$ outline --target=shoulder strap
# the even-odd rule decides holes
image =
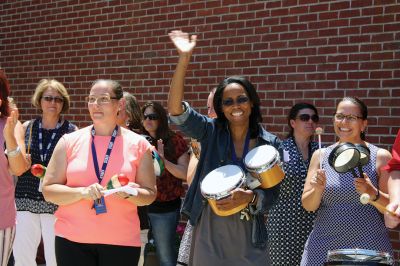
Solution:
[[[32,135],[32,131],[34,119],[32,119],[29,123],[28,125],[29,129],[29,135],[27,147],[27,151],[26,154],[30,154],[31,141]]]

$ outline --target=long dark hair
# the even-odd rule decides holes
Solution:
[[[342,102],[348,101],[358,106],[359,109],[361,113],[361,119],[363,120],[367,120],[368,118],[368,108],[366,104],[363,101],[356,97],[344,97],[339,103],[338,105]],[[361,131],[360,134],[360,138],[365,141],[366,140],[366,136],[365,131]],[[336,110],[337,112],[337,107]]]
[[[224,89],[231,83],[236,83],[242,86],[245,90],[252,104],[251,113],[249,118],[249,122],[250,138],[256,138],[259,134],[259,125],[262,121],[262,118],[260,108],[260,99],[257,93],[255,88],[251,82],[244,77],[240,76],[233,76],[225,79],[218,85],[214,97],[213,102],[215,111],[217,115],[217,122],[222,125],[228,124],[228,121],[224,114],[222,110],[222,98]]]
[[[0,111],[0,117],[6,117],[10,115],[8,97],[10,93],[10,86],[7,78],[5,74],[1,69],[0,71],[0,97],[2,104],[1,102]]]
[[[287,122],[289,127],[289,131],[287,135],[287,137],[292,137],[294,133],[294,130],[292,126],[291,125],[290,120],[295,120],[299,112],[300,111],[304,109],[310,109],[314,111],[317,116],[318,116],[318,112],[315,106],[311,104],[307,103],[296,103],[296,104],[292,106],[287,117]]]
[[[157,140],[162,138],[164,145],[164,152],[167,159],[173,158],[175,155],[175,150],[174,145],[172,141],[172,138],[176,133],[169,128],[168,119],[167,113],[163,106],[159,103],[154,101],[151,101],[146,103],[142,106],[141,110],[142,116],[148,107],[152,107],[154,111],[158,116],[158,126],[156,132],[156,138],[152,138],[147,130],[142,125],[142,130],[144,134],[150,137],[150,141],[153,146],[157,147]]]

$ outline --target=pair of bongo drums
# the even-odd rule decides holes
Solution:
[[[328,251],[327,262],[323,265],[328,266],[351,265],[376,266],[382,266],[393,265],[393,259],[389,254],[385,252],[381,252],[373,250],[361,249],[339,249],[337,250]]]
[[[232,209],[228,210],[221,210],[217,208],[216,201],[229,197],[232,191],[238,188],[249,187],[247,188],[253,189],[257,187],[266,188],[274,187],[282,181],[284,177],[284,173],[280,166],[280,157],[278,151],[272,146],[268,145],[264,145],[252,149],[246,156],[244,161],[246,168],[249,172],[247,176],[241,167],[234,165],[227,165],[216,168],[205,176],[200,186],[202,195],[207,199],[214,213],[220,216],[228,216],[236,213],[247,207],[247,204],[243,204]]]

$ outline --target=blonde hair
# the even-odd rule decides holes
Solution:
[[[49,88],[52,88],[56,90],[62,96],[63,100],[63,106],[61,112],[62,113],[64,113],[68,111],[70,106],[70,99],[67,91],[63,84],[54,79],[43,79],[39,81],[39,82],[32,97],[31,102],[35,107],[40,109],[42,107],[41,106],[40,102],[44,92]]]

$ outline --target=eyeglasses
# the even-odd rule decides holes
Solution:
[[[354,115],[345,115],[340,113],[336,113],[335,115],[334,113],[334,118],[338,121],[343,121],[345,119],[350,122],[354,122],[358,120],[359,119],[363,119],[362,117]]]
[[[54,101],[56,103],[63,103],[64,101],[65,100],[61,97],[55,96],[42,96],[42,99],[46,101],[46,102],[50,102]]]
[[[241,95],[237,97],[236,100],[235,100],[231,98],[227,98],[222,100],[222,105],[227,106],[231,106],[235,104],[239,105],[242,104],[249,102],[249,98],[248,97],[244,95]]]
[[[143,116],[145,121],[146,119],[153,120],[158,120],[159,118],[159,116],[157,114],[153,113],[149,114],[144,114]]]
[[[112,97],[108,95],[102,95],[97,97],[95,96],[89,96],[85,98],[86,102],[88,102],[90,104],[94,104],[96,103],[100,105],[104,105],[110,103],[112,99],[113,100],[118,100],[118,98],[116,97]]]
[[[304,122],[308,122],[310,119],[314,122],[317,123],[319,120],[319,116],[315,114],[313,115],[306,114],[302,114],[297,117],[298,118],[302,121]]]

